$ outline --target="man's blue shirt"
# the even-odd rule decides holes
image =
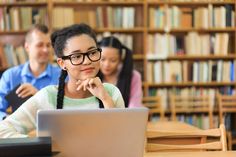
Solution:
[[[37,78],[34,77],[29,68],[29,62],[25,62],[27,63],[14,67],[10,68],[3,73],[0,82],[0,119],[1,121],[4,116],[6,116],[6,110],[9,106],[8,102],[6,101],[5,96],[15,87],[19,84],[25,83],[29,83],[39,90],[48,85],[58,84],[58,79],[60,75],[60,68],[49,64],[44,72],[40,74]]]

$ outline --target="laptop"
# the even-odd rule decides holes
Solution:
[[[125,108],[121,109],[115,108],[113,109],[109,109],[69,110],[65,109],[61,110],[40,110],[37,114],[37,136],[40,137],[51,136],[52,140],[52,152],[60,152],[58,156],[69,157],[117,157],[143,157],[145,138],[146,128],[148,117],[148,108]]]

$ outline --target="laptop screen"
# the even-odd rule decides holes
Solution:
[[[148,109],[144,108],[131,108],[119,109],[115,108],[113,109],[101,109],[79,110],[42,110],[38,112],[37,119],[37,136],[41,137],[46,136],[52,136],[52,151],[61,152],[65,156],[70,156],[109,157],[143,157],[146,126],[148,118]]]

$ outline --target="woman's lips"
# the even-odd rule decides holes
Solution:
[[[86,69],[82,69],[81,72],[91,72],[95,69],[93,68],[84,68]]]

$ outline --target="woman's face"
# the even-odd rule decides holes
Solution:
[[[110,47],[101,47],[102,49],[102,57],[100,63],[100,69],[104,76],[108,76],[114,74],[118,72],[118,67],[121,61],[121,59],[120,54],[118,49]]]
[[[92,78],[96,76],[99,70],[100,61],[99,60],[94,62],[89,59],[88,56],[79,55],[81,56],[79,57],[77,54],[76,57],[72,57],[76,60],[79,58],[84,57],[84,61],[79,65],[74,65],[72,64],[70,59],[59,59],[58,63],[63,69],[67,70],[70,79],[76,80],[74,81],[80,80],[84,80],[88,78]],[[87,35],[83,34],[83,35],[73,37],[67,40],[67,41],[64,51],[63,49],[64,56],[68,56],[68,55],[80,53],[85,54],[89,52],[90,54],[90,56],[92,56],[94,51],[92,50],[95,50],[95,53],[97,47],[95,42],[94,39]]]

